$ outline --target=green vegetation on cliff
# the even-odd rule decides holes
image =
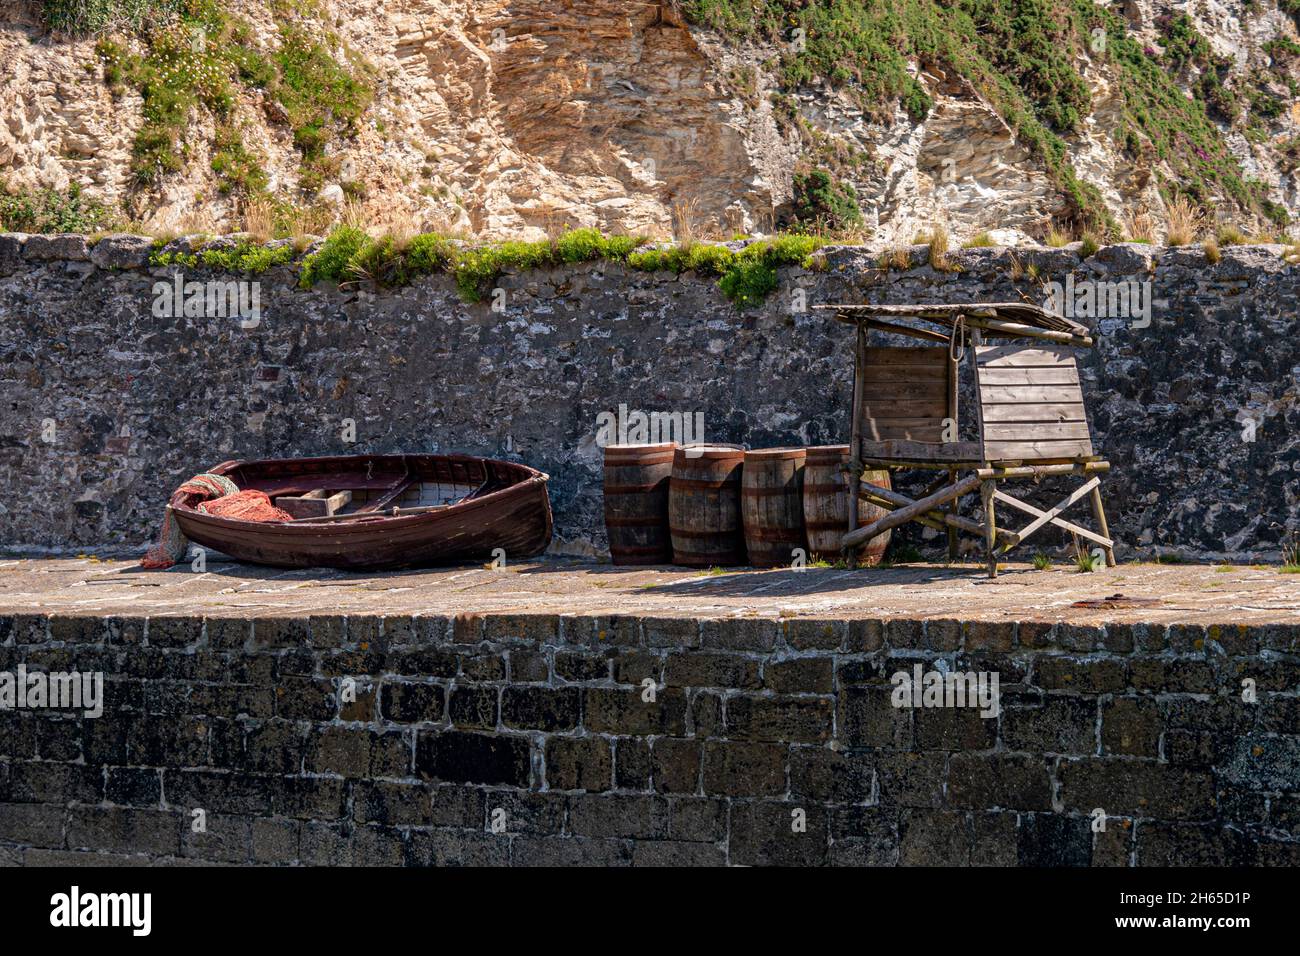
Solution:
[[[44,0],[44,11],[46,20],[52,29],[78,36],[93,36],[109,30],[138,30],[151,23],[159,23],[180,12],[183,6],[182,0]]]
[[[241,95],[263,102],[266,116],[289,127],[301,159],[298,185],[310,194],[338,172],[338,161],[326,154],[330,139],[353,134],[374,93],[369,67],[349,51],[341,63],[330,51],[341,46],[336,35],[318,26],[320,17],[309,4],[274,3],[279,41],[274,50],[262,49],[251,26],[216,0],[46,0],[46,18],[52,27],[76,35],[98,35],[96,49],[105,82],[118,97],[131,87],[143,98],[143,120],[133,144],[132,172],[136,185],[149,186],[184,168],[191,154],[192,126],[199,115],[210,117],[214,132],[209,159],[223,192],[264,199],[268,183],[263,160],[245,143],[237,107]]]
[[[319,249],[306,258],[301,275],[301,285],[307,288],[320,281],[348,282],[365,281],[388,287],[404,285],[423,275],[446,272],[454,276],[462,299],[471,303],[480,301],[505,269],[525,269],[596,260],[626,261],[630,253],[646,240],[632,237],[607,237],[593,229],[572,229],[555,239],[533,242],[511,241],[473,245],[435,234],[423,234],[402,242],[390,236],[374,239],[359,228],[345,225],[332,232]]]
[[[77,184],[73,183],[64,191],[50,189],[38,190],[11,190],[0,180],[0,231],[31,233],[92,233],[108,225],[111,220],[110,212],[103,204],[85,197]]]
[[[1221,197],[1280,226],[1288,221],[1283,210],[1268,200],[1265,186],[1248,178],[1226,144],[1224,127],[1238,129],[1253,143],[1274,134],[1277,120],[1300,90],[1286,69],[1262,68],[1227,85],[1232,63],[1216,54],[1185,12],[1157,18],[1158,47],[1137,41],[1122,16],[1091,0],[680,0],[687,20],[737,41],[763,41],[777,54],[766,65],[784,88],[772,98],[780,120],[801,129],[807,150],[795,176],[794,223],[814,229],[851,230],[861,223],[855,194],[842,182],[869,160],[865,150],[845,150],[840,140],[813,129],[799,111],[794,90],[824,83],[849,92],[869,116],[888,122],[900,108],[918,122],[934,107],[922,71],[974,90],[1004,119],[1043,167],[1063,198],[1066,232],[1116,237],[1119,231],[1097,188],[1077,175],[1069,157],[1093,108],[1092,83],[1083,71],[1105,70],[1119,102],[1119,121],[1110,134],[1134,165],[1155,168],[1166,196],[1185,195],[1207,210]],[[95,37],[103,81],[119,97],[130,88],[141,95],[143,119],[133,143],[132,170],[135,185],[148,189],[193,161],[195,129],[210,130],[207,155],[221,193],[270,207],[278,226],[301,220],[293,199],[270,195],[267,163],[246,135],[253,109],[290,133],[299,156],[298,181],[303,202],[332,180],[351,196],[357,185],[341,180],[336,140],[355,134],[375,92],[371,67],[343,46],[315,0],[269,0],[277,38],[264,40],[229,0],[42,0],[49,26],[67,34]],[[748,65],[731,67],[732,82],[756,106],[758,69]],[[1281,34],[1263,46],[1277,62],[1300,57],[1300,45]],[[1280,0],[1280,7],[1300,19],[1300,0]]]
[[[1214,193],[1221,193],[1242,207],[1285,225],[1285,216],[1279,218],[1265,198],[1263,185],[1248,180],[1230,151],[1220,129],[1207,114],[1207,107],[1223,116],[1234,111],[1232,96],[1218,84],[1216,70],[1224,67],[1212,55],[1207,41],[1197,35],[1185,17],[1174,17],[1161,22],[1166,49],[1164,56],[1144,47],[1128,33],[1124,20],[1105,9],[1093,7],[1090,0],[1073,0],[1081,6],[1083,20],[1089,28],[1099,27],[1105,31],[1105,58],[1122,73],[1125,105],[1124,125],[1114,135],[1134,157],[1149,150],[1175,173],[1166,186],[1166,192],[1186,194],[1201,206],[1212,206]],[[1205,70],[1191,100],[1174,83],[1174,76],[1190,62]]]
[[[332,135],[352,133],[374,94],[365,63],[351,55],[348,63],[340,63],[333,58],[325,45],[312,37],[301,25],[287,23],[281,26],[281,46],[272,59],[276,71],[265,87],[284,110],[303,162],[302,187],[315,190],[320,187],[323,178],[338,173],[337,161],[326,157],[325,149]]]
[[[816,230],[839,231],[861,226],[862,217],[852,185],[836,183],[831,174],[823,169],[814,169],[805,173],[796,172],[793,179],[793,198],[792,202],[794,217],[803,226]]]
[[[1222,113],[1232,97],[1220,86],[1208,46],[1182,14],[1164,22],[1165,53],[1143,46],[1130,35],[1122,18],[1089,0],[683,0],[687,19],[735,38],[765,40],[781,51],[777,70],[787,90],[823,81],[852,91],[866,112],[886,121],[900,104],[915,121],[926,116],[932,104],[911,65],[962,78],[990,103],[1042,163],[1067,202],[1067,217],[1077,229],[1114,235],[1117,229],[1094,186],[1080,179],[1068,160],[1068,140],[1092,109],[1090,86],[1077,65],[1087,59],[1107,65],[1119,74],[1118,89],[1124,99],[1124,124],[1116,133],[1117,142],[1135,158],[1149,149],[1176,172],[1168,191],[1184,191],[1206,205],[1218,191],[1248,210],[1275,217],[1259,184],[1248,182],[1227,149],[1222,132],[1207,116],[1207,106]],[[1176,74],[1191,61],[1209,73],[1191,100],[1179,89]]]

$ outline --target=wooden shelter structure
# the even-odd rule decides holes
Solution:
[[[947,531],[950,559],[957,556],[957,531],[966,531],[984,538],[989,577],[996,577],[998,558],[1050,524],[1101,547],[1107,564],[1114,567],[1113,547],[1100,494],[1100,478],[1111,466],[1094,453],[1073,349],[1094,344],[1086,327],[1028,303],[980,303],[974,304],[860,305],[816,306],[857,327],[848,478],[850,511],[843,549],[851,560],[859,547],[885,531],[911,521]],[[861,493],[890,512],[859,528],[857,495],[851,492],[865,469],[930,469],[941,473],[917,499],[861,481]],[[1044,511],[1000,489],[1000,483],[1062,475],[1080,477],[1082,483],[1054,507]],[[962,362],[968,362],[976,395],[974,417],[978,438],[960,440],[959,382]],[[1097,530],[1091,530],[1061,518],[1063,512],[1087,496]],[[871,345],[868,338],[873,330],[905,335],[929,343],[920,347]],[[997,526],[997,503],[1022,511],[1032,519],[1016,532]],[[959,500],[978,489],[983,506],[979,522],[960,514]]]

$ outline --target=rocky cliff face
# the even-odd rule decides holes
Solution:
[[[368,221],[494,237],[537,238],[569,225],[664,235],[688,229],[714,235],[771,230],[788,214],[796,170],[825,167],[856,192],[866,229],[883,242],[903,242],[939,221],[960,239],[988,229],[1039,235],[1072,212],[1057,172],[984,90],[938,56],[908,60],[909,75],[930,103],[923,116],[887,101],[865,105],[859,85],[817,77],[793,85],[780,66],[791,55],[779,35],[717,29],[706,2],[590,0],[409,0],[376,6],[371,0],[333,0],[289,6],[282,0],[228,0],[221,7],[249,28],[248,47],[272,58],[285,42],[284,21],[301,22],[340,63],[352,64],[373,94],[357,122],[329,137],[316,175],[303,175],[301,131],[256,77],[235,82],[231,114],[218,116],[201,102],[188,111],[180,166],[144,184],[131,171],[147,104],[142,85],[110,81],[102,47],[105,36],[118,37],[126,50],[144,51],[149,30],[103,28],[96,37],[50,31],[47,14],[32,0],[0,0],[0,176],[12,190],[79,186],[147,227],[163,230],[239,228],[252,196],[246,184],[222,176],[222,136],[236,130],[249,167],[266,176],[258,192],[309,211],[298,219],[320,231],[351,195]],[[1205,166],[1233,166],[1230,177],[1255,189],[1249,201],[1212,180],[1198,200],[1250,231],[1300,214],[1296,166],[1300,140],[1300,46],[1293,17],[1272,0],[1125,0],[1112,11],[1191,103],[1233,103],[1209,115],[1230,158],[1206,155]],[[1165,201],[1189,176],[1178,160],[1204,147],[1181,133],[1139,127],[1163,122],[1128,97],[1133,79],[1079,26],[1072,68],[1087,83],[1087,112],[1063,137],[1066,164],[1097,194],[1121,234],[1145,214],[1160,224]]]

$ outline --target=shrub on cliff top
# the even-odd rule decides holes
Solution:
[[[826,169],[814,169],[805,173],[796,173],[793,180],[793,212],[796,220],[802,225],[817,229],[837,231],[861,225],[862,217],[852,185],[839,186]]]
[[[343,226],[333,231],[318,250],[305,258],[299,282],[305,289],[321,281],[342,282],[356,277],[350,270],[351,261],[372,241],[365,232],[355,227]]]
[[[734,265],[719,281],[718,286],[725,296],[739,307],[743,308],[759,304],[778,287],[777,271],[759,257],[738,258]]]
[[[777,287],[777,268],[790,265],[813,266],[810,256],[824,243],[815,236],[799,234],[786,234],[752,243],[734,253],[725,246],[697,243],[685,248],[677,247],[641,251],[629,256],[628,265],[641,271],[693,271],[698,274],[720,276],[718,286],[727,298],[741,308],[757,305]]]
[[[646,240],[639,237],[606,237],[596,229],[570,229],[553,240],[539,240],[534,242],[508,241],[458,249],[448,262],[456,280],[458,289],[465,302],[478,302],[504,271],[538,268],[597,260],[626,261],[630,253]]]
[[[66,191],[22,189],[10,194],[4,183],[0,181],[0,230],[29,233],[93,233],[110,224],[111,212],[105,204],[86,198],[77,184],[70,184]]]
[[[138,29],[148,23],[161,21],[178,12],[183,6],[182,0],[44,0],[44,12],[46,20],[52,29],[78,36],[90,36],[111,29]]]
[[[590,228],[568,230],[556,239],[554,245],[556,258],[563,262],[573,263],[598,259],[625,260],[629,254],[646,241],[643,237],[631,236],[616,236],[606,237],[597,230]]]

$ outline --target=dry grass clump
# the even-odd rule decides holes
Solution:
[[[1247,235],[1240,229],[1234,225],[1230,224],[1224,224],[1217,229],[1216,241],[1219,246],[1224,247],[1235,245],[1244,244],[1249,241]]]
[[[326,235],[340,218],[339,208],[325,201],[302,205],[269,197],[256,197],[245,203],[238,214],[242,230],[252,242],[261,243],[274,239],[292,239],[296,249],[305,249],[312,238]],[[354,221],[362,221],[364,217],[359,203],[348,199]]]
[[[1171,246],[1182,246],[1194,243],[1204,229],[1205,218],[1203,212],[1186,195],[1179,195],[1166,206],[1166,245]]]
[[[973,248],[986,248],[995,246],[996,244],[990,235],[988,231],[981,231],[967,240],[962,244],[962,248],[968,249]]]
[[[248,236],[250,240],[259,243],[265,243],[275,236],[276,219],[275,211],[271,204],[261,199],[255,199],[246,203],[242,210],[242,231]]]
[[[671,209],[673,237],[679,247],[684,250],[688,250],[698,241],[702,238],[698,226],[697,205],[695,199],[673,201]]]
[[[294,209],[292,223],[279,222],[278,227],[281,235],[287,235],[296,241],[303,236],[323,236],[328,233],[337,220],[337,210],[328,203],[319,202],[307,207]]]
[[[1222,258],[1222,253],[1218,241],[1213,238],[1207,238],[1202,244],[1203,249],[1208,263],[1212,264],[1216,264],[1220,262]]]
[[[808,232],[823,241],[823,245],[865,245],[872,236],[872,230],[865,226],[842,226],[835,229],[818,229]]]
[[[343,228],[356,229],[366,231],[370,224],[369,218],[360,202],[350,197],[345,199],[337,221]]]
[[[946,225],[937,222],[931,229],[928,235],[927,243],[929,247],[929,260],[931,267],[938,271],[952,271],[953,267],[948,257],[950,246],[950,236]]]
[[[1125,233],[1128,241],[1152,244],[1157,240],[1156,228],[1154,219],[1146,207],[1127,214],[1125,225]]]
[[[143,234],[151,236],[163,243],[187,236],[215,236],[218,232],[216,222],[209,211],[196,209],[188,212],[172,225],[162,225],[157,218],[151,217],[140,224],[140,230]]]
[[[567,214],[559,208],[552,207],[546,209],[541,216],[541,227],[545,233],[548,240],[554,242],[567,231],[574,227]]]
[[[1019,280],[1023,278],[1025,274],[1025,269],[1024,265],[1013,250],[1008,250],[1008,255],[1010,260],[1011,276],[1012,280]]]
[[[910,249],[900,246],[887,251],[879,257],[877,264],[880,269],[886,271],[890,270],[905,271],[912,267]]]
[[[1281,545],[1282,564],[1278,572],[1292,574],[1300,573],[1300,539],[1295,531],[1290,531]]]
[[[401,208],[385,216],[376,224],[383,237],[393,241],[395,246],[405,249],[413,238],[423,232],[420,222],[409,209]]]
[[[1074,241],[1074,236],[1072,232],[1053,225],[1049,230],[1043,242],[1048,246],[1056,248],[1064,247]]]
[[[425,218],[425,227],[421,232],[431,232],[450,239],[466,241],[472,239],[472,234],[465,226],[462,219],[453,217],[444,213]]]

